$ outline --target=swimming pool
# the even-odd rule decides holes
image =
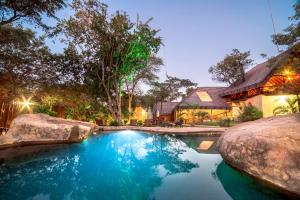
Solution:
[[[237,199],[274,199],[288,199],[281,194],[262,185],[249,177],[238,172],[225,164],[213,145],[207,150],[197,150],[198,145],[204,140],[216,142],[217,137],[176,137],[132,131],[120,131],[91,137],[79,144],[61,145],[51,150],[36,152],[17,160],[12,159],[1,164],[0,169],[0,200],[13,199],[80,199],[127,200],[182,200],[211,199],[216,200]]]

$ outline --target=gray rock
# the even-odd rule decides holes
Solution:
[[[220,138],[218,142],[218,147],[219,151],[226,163],[261,180],[269,183],[291,194],[294,194],[300,196],[300,114],[295,114],[293,115],[267,118],[241,124],[228,129]]]
[[[8,132],[4,135],[0,137],[0,149],[15,146],[23,145],[40,144],[63,143],[78,142],[88,137],[88,136],[95,127],[96,126],[90,123],[72,120],[68,120],[60,118],[51,117],[47,115],[43,114],[26,114],[18,116],[14,119]]]

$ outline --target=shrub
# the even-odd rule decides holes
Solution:
[[[138,120],[137,122],[137,126],[142,126],[143,125],[143,121],[142,120]]]
[[[42,113],[47,114],[51,116],[56,116],[57,114],[56,112],[52,110],[49,106],[45,105],[38,105],[34,107],[34,113]]]
[[[223,119],[219,121],[219,125],[222,127],[230,127],[232,125],[233,121],[229,118],[224,118],[226,119]]]
[[[256,120],[263,117],[263,115],[261,111],[257,108],[254,106],[245,106],[243,111],[239,117],[239,120],[243,122]]]
[[[169,125],[169,123],[165,121],[162,121],[160,124],[161,127],[168,127]]]
[[[120,126],[122,124],[117,123],[119,122],[115,120],[111,121],[110,120],[109,126]]]

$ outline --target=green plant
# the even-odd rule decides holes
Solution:
[[[207,121],[202,123],[204,124],[202,125],[213,126],[219,126],[219,122],[215,121]]]
[[[208,114],[209,116],[208,112],[200,111],[195,114],[199,119],[201,124],[203,123],[204,119],[208,118]]]
[[[168,127],[169,125],[169,123],[165,121],[162,121],[160,124],[161,127]]]
[[[292,113],[297,113],[297,109],[298,99],[296,98],[290,98],[288,97],[284,99],[286,105],[282,105],[277,107],[273,110],[273,114],[276,115],[282,115]],[[278,101],[277,99],[276,101]]]
[[[49,106],[41,104],[37,105],[34,107],[34,113],[42,113],[47,114],[51,116],[56,116],[57,114],[56,112],[52,110]]]
[[[137,126],[142,126],[143,125],[143,121],[142,120],[138,120],[137,122]]]
[[[114,120],[109,122],[109,126],[120,126],[120,125],[117,120]]]
[[[219,121],[219,125],[222,127],[230,127],[231,126],[233,121],[229,118],[224,118],[226,119],[223,119]]]
[[[256,120],[263,117],[263,115],[261,111],[257,108],[255,106],[249,105],[251,106],[245,106],[243,111],[239,117],[239,120],[243,122]]]

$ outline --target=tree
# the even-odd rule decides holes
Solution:
[[[161,102],[161,111],[162,109],[162,103],[165,101],[173,101],[184,95],[182,91],[180,90],[185,89],[191,87],[196,87],[198,83],[193,83],[191,80],[187,79],[181,79],[176,77],[168,76],[167,74],[167,79],[163,82],[158,82],[156,81],[151,83],[151,87],[149,91],[148,90],[148,94],[155,97],[156,101],[157,102]]]
[[[281,45],[285,45],[292,46],[298,42],[299,42],[300,38],[300,1],[298,0],[297,1],[294,5],[295,13],[295,15],[289,18],[292,22],[284,31],[284,33],[280,33],[273,35],[272,36],[274,44]]]
[[[250,54],[250,51],[245,52],[241,52],[237,49],[233,49],[231,54],[225,56],[223,60],[219,62],[215,65],[210,67],[209,69],[209,73],[212,74],[212,79],[215,80],[226,83],[230,85],[236,82],[237,81],[243,81],[245,77],[245,72],[246,68],[252,64],[253,60],[249,58]]]
[[[65,7],[65,5],[64,0],[34,0],[36,1],[28,0],[1,0],[0,3],[0,14],[1,12],[0,21],[0,27],[4,25],[11,24],[15,22],[20,22],[24,21],[33,23],[47,29],[49,28],[49,26],[42,22],[42,16],[45,15],[52,18],[56,18],[55,13],[58,10],[64,7]]]
[[[162,59],[154,56],[150,56],[149,60],[146,67],[140,70],[133,74],[130,78],[125,80],[125,90],[128,96],[128,112],[131,113],[132,113],[132,102],[133,98],[137,91],[138,86],[141,82],[145,83],[149,83],[148,84],[158,79],[157,75],[155,74],[159,72],[159,67],[163,64]]]
[[[33,93],[39,85],[48,84],[48,80],[52,78],[51,82],[54,82],[55,72],[54,67],[50,67],[51,53],[44,43],[44,38],[37,38],[31,30],[20,27],[13,27],[10,25],[5,25],[0,28],[0,77],[4,79],[4,83],[2,89],[5,88],[5,93],[12,99],[22,93]]]
[[[122,91],[126,80],[129,80],[135,74],[146,67],[151,55],[155,55],[159,50],[161,43],[161,38],[157,36],[158,31],[153,29],[149,25],[149,20],[144,23],[140,21],[136,23],[131,22],[127,14],[119,11],[110,16],[108,15],[107,6],[97,0],[88,1],[78,0],[74,0],[71,7],[75,13],[74,17],[62,21],[56,31],[58,33],[63,32],[66,38],[64,41],[70,46],[74,46],[81,60],[81,64],[84,68],[84,82],[90,89],[91,93],[105,102],[114,120],[120,123],[122,115],[121,106]]]
[[[285,66],[291,66],[290,73],[296,74],[300,74],[300,17],[300,1],[298,0],[294,6],[295,12],[294,16],[289,18],[292,22],[284,31],[284,33],[280,33],[278,34],[272,35],[273,43],[277,45],[288,46],[288,50],[278,56],[271,59],[268,67],[277,68],[278,73],[283,74],[287,70]],[[300,108],[300,80],[299,76],[297,76],[291,80],[284,86],[287,91],[296,94],[299,110]]]
[[[208,117],[209,113],[208,115],[208,112],[202,111],[200,111],[196,113],[196,115],[199,119],[200,117],[200,123],[203,123],[204,119]]]

